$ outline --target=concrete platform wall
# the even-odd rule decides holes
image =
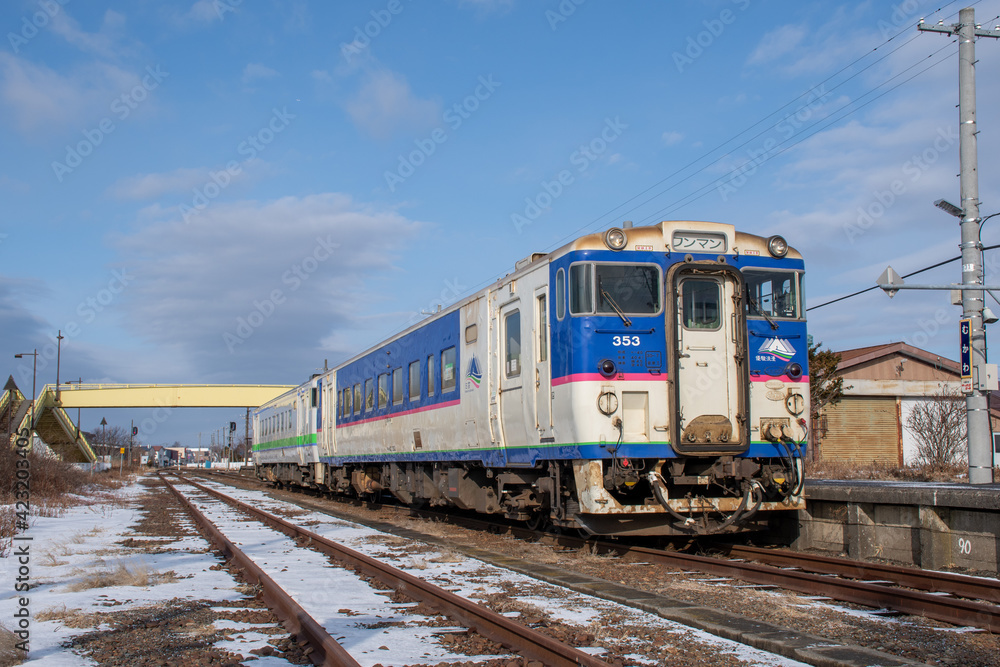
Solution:
[[[807,509],[799,512],[798,525],[792,527],[787,536],[792,548],[841,554],[860,559],[884,559],[929,569],[957,567],[979,572],[997,574],[1000,570],[1000,485],[982,486],[869,482],[809,481],[806,488]]]

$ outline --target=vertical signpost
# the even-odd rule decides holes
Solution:
[[[969,318],[964,318],[959,321],[960,333],[960,352],[961,374],[962,391],[967,395],[973,393],[973,387],[971,341],[972,320]]]

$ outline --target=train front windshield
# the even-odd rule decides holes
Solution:
[[[759,316],[781,319],[801,319],[804,315],[801,294],[802,271],[755,269],[745,269],[743,273],[748,297],[748,313],[750,317]]]

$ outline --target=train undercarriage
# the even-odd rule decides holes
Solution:
[[[763,528],[773,513],[803,508],[801,462],[797,459],[753,459],[725,456],[676,459],[619,459],[547,462],[531,468],[488,468],[476,463],[373,463],[332,466],[322,463],[299,465],[288,463],[258,465],[257,477],[277,484],[303,487],[344,495],[377,499],[389,494],[406,506],[454,508],[526,522],[531,527],[549,527],[600,535],[705,535]]]

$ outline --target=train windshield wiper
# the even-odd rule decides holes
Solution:
[[[763,309],[759,305],[749,294],[748,290],[747,297],[748,303],[768,322],[772,330],[777,330],[779,327]]]
[[[622,320],[625,327],[630,327],[632,324],[631,320],[625,315],[621,309],[606,290],[601,289],[601,295],[612,307]]]

